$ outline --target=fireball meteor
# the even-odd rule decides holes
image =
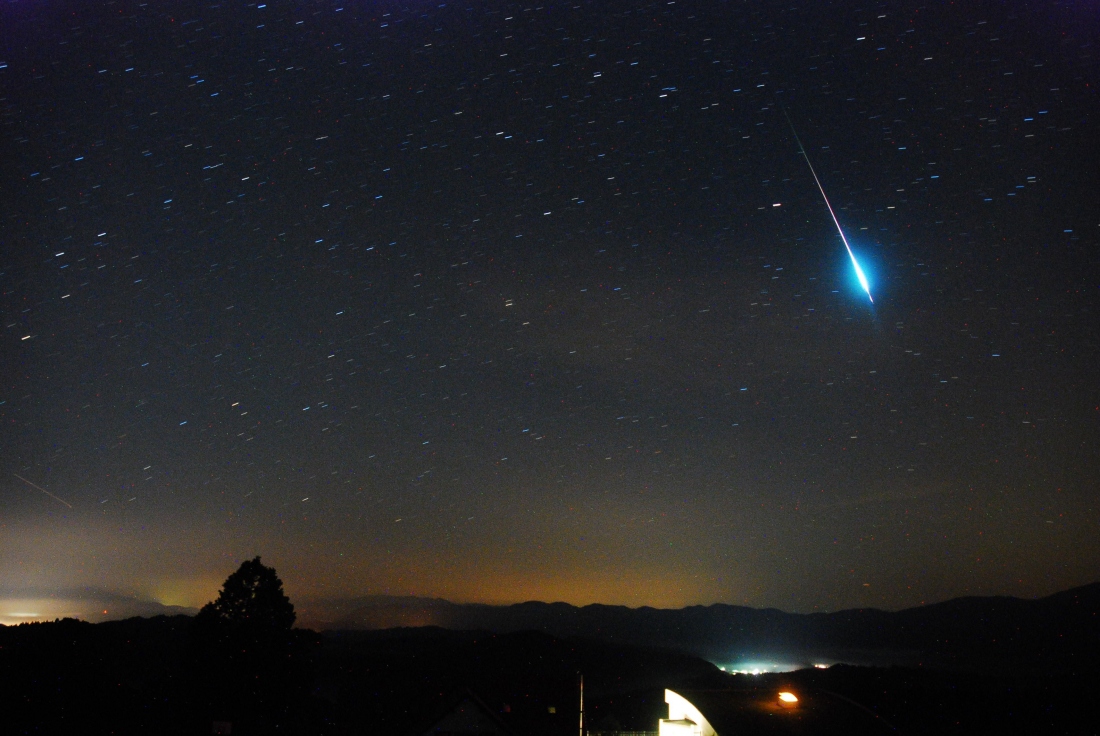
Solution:
[[[804,148],[789,116],[783,107],[784,114],[789,124],[800,151],[808,166],[819,190],[825,202],[852,263],[857,278],[861,286],[866,293],[870,302],[874,303],[870,290],[869,283],[852,250],[841,227],[829,200]]]

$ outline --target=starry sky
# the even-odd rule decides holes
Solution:
[[[279,571],[293,600],[326,602],[375,593],[503,603],[534,599],[664,606],[724,602],[801,611],[910,606],[973,593],[1037,596],[1095,580],[1100,561],[1100,266],[1100,187],[1095,8],[1084,2],[708,2],[617,0],[517,3],[475,0],[199,2],[12,0],[0,8],[0,602],[96,594],[170,605],[201,606],[240,561],[258,554]],[[864,295],[784,114],[789,115],[872,287],[874,305]]]

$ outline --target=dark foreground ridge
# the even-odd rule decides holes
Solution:
[[[428,625],[457,630],[481,629],[497,632],[535,630],[561,637],[581,636],[625,643],[668,647],[691,653],[720,664],[767,659],[786,664],[840,663],[917,666],[992,672],[1005,670],[1041,673],[1082,674],[1100,671],[1100,582],[1034,600],[1005,597],[970,597],[894,612],[871,609],[857,609],[825,614],[792,614],[773,609],[758,609],[720,604],[673,609],[631,608],[617,606],[530,602],[507,606],[456,604],[437,599],[377,597],[350,602],[348,614],[332,622],[309,622],[320,629],[368,630],[414,625]]]
[[[664,689],[706,694],[712,700],[729,691],[731,703],[793,689],[810,702],[828,700],[848,718],[864,713],[879,733],[936,734],[1089,733],[1086,702],[1100,684],[1097,675],[990,675],[899,667],[879,668],[842,665],[759,676],[726,674],[699,658],[667,650],[577,638],[564,639],[537,632],[492,633],[424,628],[322,634],[297,629],[293,683],[275,683],[270,693],[252,693],[264,712],[235,711],[232,734],[425,734],[445,713],[464,700],[475,702],[513,735],[564,736],[578,733],[578,673],[584,672],[587,722],[591,732],[656,731],[658,719],[667,716]],[[209,682],[217,673],[206,671],[192,647],[193,617],[175,616],[91,624],[72,620],[0,628],[0,709],[4,734],[210,734],[212,723],[226,717],[209,698]]]

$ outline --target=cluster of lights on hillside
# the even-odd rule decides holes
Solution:
[[[733,665],[719,665],[719,669],[730,674],[761,675],[771,673],[783,673],[805,668],[806,664],[794,664],[763,662],[753,662]],[[830,665],[822,663],[815,663],[811,666],[817,669],[827,669]]]

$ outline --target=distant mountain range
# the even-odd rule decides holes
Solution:
[[[677,609],[631,608],[620,606],[530,602],[511,605],[457,604],[441,599],[377,596],[344,601],[331,619],[323,620],[305,608],[299,625],[325,630],[364,630],[432,626],[455,630],[540,631],[559,637],[585,637],[630,644],[672,648],[694,654],[731,669],[770,669],[842,662],[854,664],[924,666],[970,669],[1068,673],[1100,671],[1100,582],[1033,600],[1004,597],[969,597],[893,612],[871,609],[856,609],[830,613],[793,614],[775,610],[718,604]]]
[[[154,601],[98,588],[43,589],[29,588],[17,588],[0,585],[0,625],[11,625],[33,621],[50,621],[63,618],[75,618],[93,623],[123,619],[136,616],[149,617],[161,615],[194,615],[198,609],[164,604]]]

